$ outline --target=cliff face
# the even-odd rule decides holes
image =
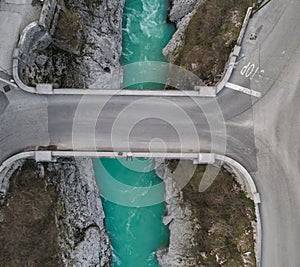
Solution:
[[[156,169],[157,175],[165,181],[167,214],[164,218],[164,223],[170,228],[170,240],[168,249],[160,249],[157,253],[159,264],[163,267],[195,267],[214,266],[235,267],[240,266],[247,267],[251,267],[255,266],[254,238],[255,220],[255,216],[254,203],[246,196],[241,187],[231,174],[224,169],[219,170],[217,167],[210,165],[206,166],[200,165],[196,168],[194,173],[188,183],[183,188],[182,181],[182,174],[169,162],[169,171],[163,164]],[[215,169],[220,171],[209,188],[203,192],[199,193],[199,185],[205,171],[215,173]],[[184,167],[192,169],[194,164],[188,161]]]
[[[197,237],[198,231],[201,227],[199,220],[194,213],[192,205],[183,198],[183,194],[170,170],[164,165],[160,165],[156,170],[157,175],[162,178],[165,184],[167,213],[163,220],[164,224],[169,226],[170,234],[169,247],[161,249],[157,251],[157,256],[160,266],[165,267],[192,267],[199,266],[201,257],[199,253],[200,247]]]
[[[176,59],[176,55],[178,50],[184,45],[185,32],[191,19],[195,13],[197,8],[207,0],[171,0],[171,7],[169,13],[169,20],[176,24],[177,29],[172,38],[163,50],[163,53],[170,63],[174,63]]]
[[[194,11],[195,8],[202,2],[204,2],[204,0],[171,0],[170,5],[171,3],[171,7],[169,13],[169,20],[172,22],[177,23],[181,21],[185,16]]]
[[[193,73],[201,79],[205,85],[215,85],[221,78],[230,54],[236,43],[247,8],[256,2],[252,0],[227,1],[211,0],[199,0],[195,1],[179,0],[174,0],[169,15],[169,19],[176,22],[177,30],[172,39],[163,50],[164,54],[170,62],[180,66]]]
[[[120,62],[119,64],[122,48],[122,17],[124,0],[119,1],[102,0],[104,1],[92,0],[87,1],[81,0],[65,0],[66,10],[74,13],[78,18],[80,26],[78,30],[81,42],[79,49],[79,55],[67,68],[74,67],[74,71],[69,71],[73,76],[72,80],[76,81],[77,86],[85,86],[92,87],[101,86],[108,87],[113,86],[113,82],[119,81]],[[55,35],[59,40],[60,33],[68,30],[63,20],[58,20],[58,28]],[[67,11],[63,11],[61,15],[62,19]]]
[[[98,188],[95,181],[91,159],[82,158],[75,161],[65,159],[60,162],[47,164],[45,170],[49,181],[55,181],[57,185],[57,189],[59,194],[59,202],[56,211],[56,223],[59,235],[58,240],[60,254],[64,266],[95,266],[108,267],[111,257],[111,248],[109,238],[104,227],[104,214]]]
[[[17,162],[10,168],[4,177],[0,177],[0,234],[1,238],[0,247],[2,252],[0,257],[1,261],[9,266],[49,266],[95,266],[108,267],[111,259],[111,247],[108,236],[104,227],[104,214],[99,193],[92,170],[92,163],[90,159],[79,159],[75,161],[71,159],[61,159],[54,163],[36,163],[30,160]]]
[[[27,84],[44,83],[56,83],[58,87],[62,87],[93,88],[97,87],[104,88],[118,88],[122,80],[120,78],[120,65],[119,60],[121,55],[122,43],[122,17],[124,0],[116,1],[102,0],[104,1],[92,0],[87,1],[81,0],[66,0],[59,2],[59,7],[54,14],[56,27],[51,30],[52,43],[44,50],[36,52],[34,61],[31,66],[27,66],[25,73],[23,73],[23,79]]]

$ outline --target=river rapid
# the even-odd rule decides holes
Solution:
[[[164,201],[164,185],[154,172],[154,163],[152,159],[105,159],[93,159],[97,183],[100,189],[105,216],[105,224],[112,244],[113,254],[112,267],[141,267],[146,266],[159,267],[155,253],[157,249],[168,245],[169,235],[168,228],[163,224],[162,219],[166,209]],[[166,62],[162,52],[163,47],[167,44],[175,30],[174,25],[167,23],[167,12],[169,5],[168,0],[126,0],[123,15],[123,37],[121,62],[123,66],[136,62],[155,61]],[[130,84],[136,72],[131,68],[125,68],[124,79],[124,89],[163,89],[165,85],[154,83]],[[153,80],[146,75],[144,80]]]

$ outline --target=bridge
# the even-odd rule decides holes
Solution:
[[[300,261],[298,250],[300,246],[300,182],[299,178],[300,124],[299,118],[300,84],[300,36],[297,32],[300,24],[300,2],[296,0],[282,1],[272,1],[250,20],[239,52],[235,59],[229,78],[215,97],[204,97],[198,92],[161,93],[141,92],[123,93],[118,90],[97,95],[87,94],[58,94],[53,92],[44,94],[31,94],[12,84],[9,90],[0,90],[0,163],[21,152],[46,151],[36,155],[37,159],[52,159],[52,154],[47,151],[56,151],[58,157],[80,152],[84,155],[97,153],[114,153],[121,156],[131,153],[139,153],[144,156],[161,155],[187,156],[196,160],[197,155],[224,155],[240,163],[254,179],[261,197],[261,204],[260,208],[263,232],[261,266],[298,266]],[[5,88],[7,77],[3,76],[0,81],[1,88]],[[251,34],[255,34],[257,39],[250,38]]]

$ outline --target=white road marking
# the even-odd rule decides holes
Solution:
[[[240,86],[232,83],[227,82],[225,85],[226,87],[243,93],[259,98],[261,97],[261,93],[254,90],[249,89],[245,87]]]
[[[14,83],[12,83],[12,82],[7,80],[0,77],[0,81],[1,81],[10,85],[17,88],[19,87]]]
[[[259,69],[261,73],[264,73],[264,70],[260,70],[260,67],[250,62],[247,63],[247,64],[243,66],[240,72],[241,75],[247,77],[245,78],[250,78],[251,81],[255,76],[258,73]]]

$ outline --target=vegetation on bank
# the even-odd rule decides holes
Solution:
[[[10,189],[5,203],[0,208],[0,265],[5,267],[28,266],[43,266],[47,267],[60,266],[58,254],[58,231],[55,222],[55,212],[58,201],[58,193],[54,186],[47,183],[44,178],[40,178],[36,170],[35,164],[31,161],[27,161],[20,170],[15,172],[11,178],[10,185]]]
[[[192,253],[203,266],[239,267],[244,266],[249,267],[256,266],[254,247],[255,242],[254,237],[254,228],[256,221],[255,210],[253,201],[247,197],[240,185],[231,174],[222,168],[210,187],[205,192],[199,192],[198,189],[206,167],[205,165],[198,165],[194,174],[190,181],[182,190],[184,202],[188,205],[192,207],[192,217],[196,217],[200,224],[200,228],[195,228],[195,240]],[[171,170],[176,168],[177,162],[173,161],[168,165]]]
[[[83,41],[82,39],[83,37],[80,31],[82,31],[82,22],[78,14],[73,11],[69,9],[63,9],[59,14],[59,15],[54,35],[53,37],[56,42],[59,42],[59,47],[67,52],[80,53],[80,46],[82,45]]]
[[[194,244],[192,253],[201,266],[209,266],[238,267],[245,266],[249,267],[256,266],[254,231],[256,220],[254,204],[252,200],[248,198],[240,185],[232,175],[222,168],[211,186],[205,191],[200,193],[198,189],[204,173],[206,166],[199,164],[192,178],[182,191],[184,203],[192,207],[193,216],[200,222],[200,228],[195,229],[196,240]],[[258,3],[254,0],[206,0],[197,10],[188,25],[183,46],[173,51],[172,62],[192,72],[202,79],[206,85],[216,84],[221,77],[231,52],[235,45],[248,7]],[[178,163],[175,159],[167,162],[171,171],[175,170]]]
[[[192,18],[185,33],[184,45],[179,49],[174,52],[175,64],[183,67],[191,71],[203,80],[205,84],[210,85],[214,84],[220,79],[230,53],[235,44],[239,34],[247,8],[258,2],[254,0],[206,0],[198,9]]]

